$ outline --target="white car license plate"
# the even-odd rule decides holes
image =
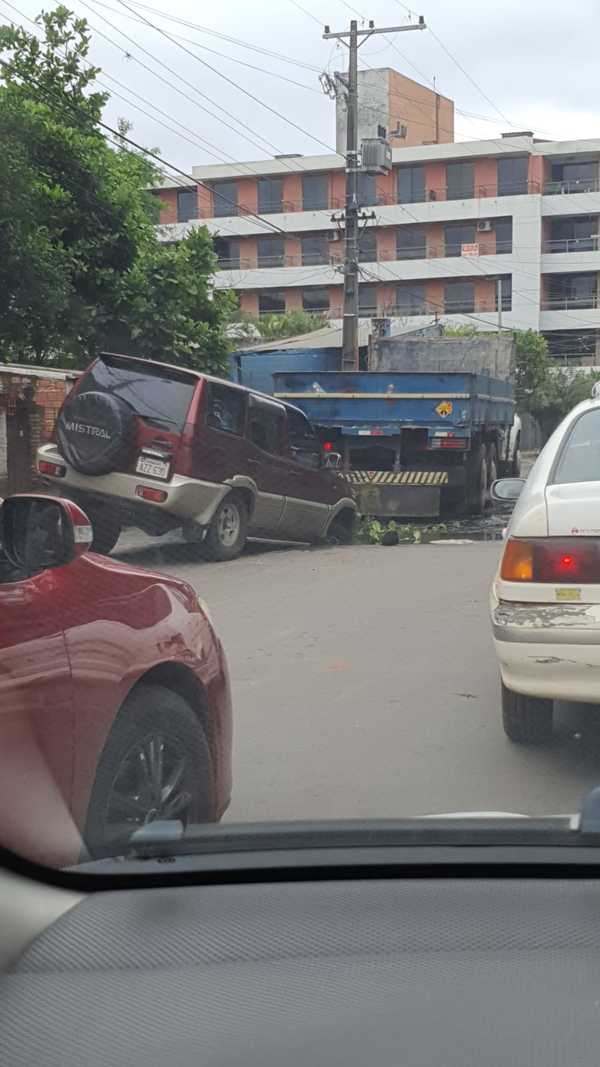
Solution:
[[[169,472],[169,462],[156,459],[149,457],[142,456],[137,459],[136,470],[138,473],[153,477],[164,479],[168,478]]]

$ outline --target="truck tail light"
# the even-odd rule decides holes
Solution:
[[[503,580],[515,582],[590,583],[600,583],[600,539],[579,537],[571,538],[552,537],[541,539],[510,538],[507,543],[502,562],[500,575]]]
[[[53,477],[60,478],[64,477],[66,473],[66,468],[60,464],[59,464],[45,460],[38,460],[38,471],[42,474]]]

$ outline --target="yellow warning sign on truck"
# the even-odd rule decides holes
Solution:
[[[440,417],[444,418],[448,416],[452,413],[453,409],[453,405],[451,401],[447,400],[442,400],[437,406],[435,410]]]

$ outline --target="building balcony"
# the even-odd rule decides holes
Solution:
[[[300,254],[287,254],[270,257],[266,256],[251,260],[247,257],[223,258],[219,259],[217,265],[219,270],[234,270],[243,271],[269,269],[294,268],[320,265],[334,267],[340,266],[343,262],[344,252],[341,247],[336,249],[330,248],[327,255],[318,253]],[[368,253],[358,256],[362,263],[420,261],[429,259],[458,258],[466,262],[470,257],[461,254],[461,247],[441,244],[419,245],[396,246],[396,248],[377,250],[369,249]],[[512,241],[505,242],[477,242],[477,258],[489,256],[512,254]]]
[[[583,238],[554,239],[543,241],[542,246],[542,253],[547,254],[573,253],[598,251],[600,238],[597,233]]]
[[[578,180],[574,179],[566,180],[553,180],[545,182],[543,191],[545,195],[552,195],[577,194],[595,192],[600,191],[600,183],[598,179],[587,178]]]
[[[566,311],[594,309],[600,306],[597,293],[579,296],[566,294],[567,295],[552,296],[543,298],[541,304],[542,310],[557,310]]]

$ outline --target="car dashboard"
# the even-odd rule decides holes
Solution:
[[[80,893],[37,887],[47,906],[30,905],[35,921],[6,959],[0,982],[1,1063],[7,1067],[123,1067],[249,1065],[405,1065],[409,1067],[505,1067],[508,1063],[535,1065],[597,1065],[600,1036],[600,872],[596,865],[568,878],[560,868],[524,878],[498,870],[484,876],[442,864],[428,878],[421,867],[393,873],[388,866],[367,876],[335,877],[331,870],[272,878],[256,872],[252,880],[223,875],[210,882]],[[0,892],[2,926],[16,900],[14,874],[9,906],[3,874]],[[150,882],[160,863],[149,861]]]

